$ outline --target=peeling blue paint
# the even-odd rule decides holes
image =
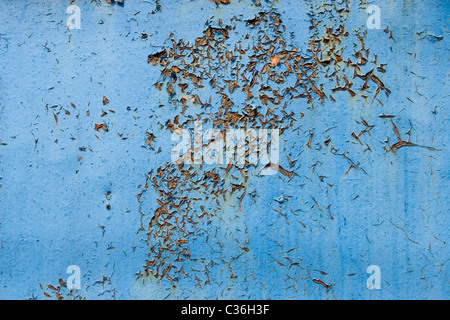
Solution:
[[[146,174],[170,161],[171,133],[161,126],[181,112],[169,103],[165,89],[159,92],[153,85],[161,80],[161,67],[148,64],[147,56],[171,45],[169,37],[193,44],[207,27],[206,20],[217,26],[220,18],[226,26],[235,16],[243,20],[252,19],[261,11],[275,10],[283,21],[287,43],[306,52],[310,47],[310,11],[327,1],[262,1],[259,7],[252,1],[233,1],[228,5],[216,5],[208,1],[160,1],[161,10],[151,1],[125,1],[124,6],[111,5],[103,1],[74,1],[81,10],[81,29],[66,30],[68,1],[4,1],[0,3],[0,241],[0,299],[46,298],[49,285],[57,286],[59,279],[67,280],[66,268],[71,265],[79,266],[82,274],[80,296],[89,299],[335,299],[449,299],[449,295],[448,142],[447,86],[449,53],[448,22],[450,7],[447,1],[370,1],[381,8],[381,29],[366,30],[366,1],[349,1],[350,12],[344,21],[335,16],[324,22],[327,26],[344,25],[349,34],[344,46],[344,61],[353,54],[358,39],[353,31],[367,32],[364,45],[370,50],[370,59],[386,65],[386,72],[377,74],[392,93],[388,97],[383,91],[372,101],[376,86],[372,85],[368,100],[337,91],[322,103],[316,98],[314,108],[304,99],[291,100],[285,111],[295,113],[295,125],[283,132],[280,152],[281,166],[290,168],[287,157],[297,161],[291,169],[297,174],[290,179],[281,174],[262,177],[250,173],[240,211],[237,197],[228,197],[218,217],[209,226],[211,243],[221,238],[223,248],[217,251],[207,244],[205,234],[190,238],[189,247],[193,261],[187,260],[183,265],[185,272],[213,263],[209,270],[209,284],[199,286],[193,271],[186,279],[180,275],[175,289],[167,279],[139,278],[149,251],[141,227],[141,212],[151,213],[158,206],[156,193],[151,186],[138,200]],[[381,269],[381,290],[367,290],[367,268],[375,264]],[[236,21],[230,43],[248,34],[257,37],[256,30]],[[397,127],[402,139],[424,147],[401,147],[395,153],[388,148],[398,141],[392,125]],[[362,119],[374,127],[358,141],[351,135],[365,129]],[[154,133],[153,151],[145,144],[146,132]],[[95,131],[94,126],[105,122],[109,131]],[[240,249],[248,237],[248,251]],[[244,98],[233,101],[244,108]],[[312,148],[306,146],[312,131]],[[288,199],[282,203],[273,200],[280,197]],[[110,102],[103,106],[103,95]],[[382,113],[396,118],[382,118]],[[330,152],[331,145],[340,152]],[[288,258],[299,264],[291,266]],[[314,279],[331,286],[326,288]]]

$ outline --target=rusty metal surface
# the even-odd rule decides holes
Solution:
[[[449,298],[448,262],[448,162],[447,141],[448,16],[450,5],[443,1],[160,1],[126,1],[123,5],[101,1],[71,1],[81,9],[81,29],[67,29],[67,3],[48,1],[19,2],[2,1],[0,7],[0,298],[103,299],[379,299]],[[264,174],[271,165],[251,164],[180,164],[172,162],[173,134],[185,129],[194,134],[198,121],[206,129],[225,130],[235,128],[280,130],[279,168],[277,174]],[[67,266],[78,265],[81,271],[81,289],[70,291],[67,287]],[[368,29],[366,7],[375,4],[380,8],[381,29]],[[368,266],[377,265],[381,273],[381,289],[367,288]]]

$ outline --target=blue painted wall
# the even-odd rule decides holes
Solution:
[[[381,29],[367,30],[366,1],[348,1],[348,12],[341,15],[324,1],[236,1],[220,6],[208,1],[158,1],[126,1],[124,6],[98,1],[73,1],[81,10],[81,29],[66,29],[68,1],[1,1],[0,11],[0,299],[57,298],[50,286],[59,286],[58,279],[68,280],[67,267],[74,264],[81,268],[81,289],[74,294],[87,299],[216,299],[449,299],[449,272],[448,121],[449,1],[370,1],[381,8]],[[145,175],[170,162],[171,133],[163,126],[181,112],[180,102],[175,108],[164,87],[160,92],[153,84],[163,82],[162,66],[148,64],[148,55],[173,47],[170,38],[193,44],[208,26],[231,25],[226,45],[229,51],[248,34],[250,41],[258,36],[258,27],[247,26],[244,21],[269,10],[278,13],[285,27],[284,36],[288,45],[306,54],[315,35],[311,28],[311,13],[323,28],[343,25],[349,33],[341,42],[343,61],[357,59],[353,55],[360,47],[356,30],[365,35],[364,42],[370,60],[386,66],[377,75],[392,94],[382,91],[373,99],[377,87],[373,81],[367,93],[360,92],[361,79],[354,80],[355,98],[343,91],[332,92],[334,79],[317,74],[328,96],[323,102],[312,92],[314,108],[307,98],[287,100],[286,113],[294,112],[294,123],[281,134],[280,166],[296,173],[291,179],[285,175],[261,176],[249,168],[240,210],[237,192],[218,204],[213,198],[192,202],[194,212],[201,214],[200,205],[215,214],[209,223],[201,222],[188,238],[189,259],[173,264],[187,272],[186,278],[179,273],[173,287],[167,278],[158,279],[143,272],[149,252],[146,233],[159,196],[151,184],[144,193]],[[205,76],[203,90],[194,87],[190,90],[204,101],[213,94],[212,106],[205,109],[190,105],[186,114],[207,116],[221,105]],[[378,265],[381,271],[381,289],[367,290],[367,266]],[[391,151],[396,138],[394,123],[402,138],[416,145]],[[232,100],[237,110],[249,103],[241,95]],[[217,168],[226,186],[235,181]],[[154,134],[152,149],[146,144],[147,132]],[[95,124],[105,123],[109,131],[95,130]],[[353,138],[366,128],[362,119],[372,127],[357,138]],[[66,287],[56,292],[69,299]],[[286,156],[297,161],[291,167]],[[103,106],[103,95],[110,101]],[[250,103],[262,105],[258,98]],[[275,200],[284,195],[282,203]]]

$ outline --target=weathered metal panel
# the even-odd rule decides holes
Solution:
[[[102,1],[70,1],[80,9],[81,25],[71,29],[67,26],[69,1],[0,1],[0,298],[173,299],[195,298],[202,299],[449,299],[448,145],[448,21],[450,6],[447,1],[237,1],[125,1],[124,5]],[[281,129],[278,174],[264,175],[265,165],[211,165],[207,163],[177,166],[172,160],[172,134],[186,128],[193,134],[195,121],[201,121],[204,129]],[[80,289],[69,292],[67,268],[74,265],[80,267]],[[368,267],[376,265],[381,273],[381,289],[368,289]],[[372,28],[376,11],[366,12],[370,4],[379,7],[381,28]]]

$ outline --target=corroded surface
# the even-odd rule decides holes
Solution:
[[[380,1],[382,29],[367,29],[366,1],[228,1],[127,1],[123,6],[97,1],[74,2],[81,8],[81,30],[66,30],[66,5],[44,1],[26,5],[4,1],[0,15],[0,114],[1,298],[108,299],[152,298],[289,299],[448,298],[448,207],[447,122],[448,4],[443,1]],[[171,160],[172,134],[184,128],[193,132],[195,122],[212,129],[249,128],[280,130],[280,168],[276,175],[263,175],[263,165],[176,164]],[[66,286],[68,265],[80,266],[82,288],[71,292]],[[381,290],[368,290],[366,284],[370,264],[381,267]]]

